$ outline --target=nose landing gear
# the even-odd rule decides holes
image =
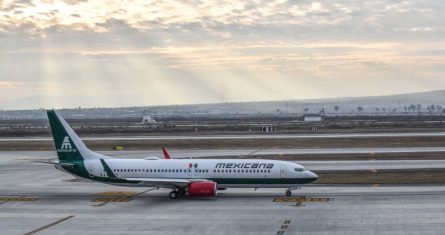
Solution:
[[[292,195],[292,193],[290,189],[289,189],[287,190],[286,191],[286,197],[291,197]]]
[[[291,187],[287,188],[286,193],[285,192],[286,197],[291,197],[292,195],[292,190],[302,189],[301,188],[300,186],[294,186],[296,187]]]

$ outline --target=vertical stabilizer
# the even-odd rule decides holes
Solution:
[[[102,155],[97,154],[88,149],[86,146],[59,113],[58,113],[53,110],[48,110],[47,113],[55,145],[59,160],[62,163],[81,161],[88,159],[94,159],[103,158]]]

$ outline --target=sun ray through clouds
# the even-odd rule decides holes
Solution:
[[[378,95],[441,89],[445,89],[445,53],[443,12],[445,4],[435,1],[394,1],[390,3],[382,1],[354,2],[346,0],[296,1],[221,1],[148,1],[134,0],[122,1],[100,0],[8,0],[0,2],[0,78],[3,106],[11,108],[23,107],[120,106],[288,99],[317,98],[334,96]]]

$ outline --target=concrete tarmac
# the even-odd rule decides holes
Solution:
[[[71,176],[57,170],[51,165],[33,162],[38,159],[48,159],[54,157],[54,153],[46,152],[0,152],[0,224],[1,234],[441,234],[445,229],[445,185],[412,185],[383,187],[363,185],[303,187],[299,190],[295,190],[291,198],[283,197],[285,189],[231,189],[220,191],[218,196],[213,198],[181,198],[173,201],[167,197],[170,190],[146,188],[129,188],[113,186],[75,179]],[[333,162],[304,162],[322,170],[333,166]],[[420,165],[434,163],[426,161],[418,163]],[[347,163],[348,168],[356,163]]]

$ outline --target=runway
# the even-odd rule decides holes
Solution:
[[[232,140],[241,139],[239,140],[248,139],[300,139],[333,138],[361,138],[384,137],[438,137],[445,136],[445,132],[404,132],[402,133],[336,133],[328,134],[324,133],[316,134],[254,134],[232,135],[209,135],[171,136],[112,136],[90,137],[82,137],[83,140],[118,140],[116,141],[123,140]],[[32,137],[18,138],[0,137],[0,142],[27,141],[49,141],[53,139],[50,137]]]
[[[56,170],[51,165],[34,162],[34,160],[52,158],[55,153],[45,152],[0,152],[0,226],[3,234],[23,234],[27,233],[50,234],[321,234],[368,234],[441,234],[445,229],[445,219],[443,215],[445,208],[445,185],[400,185],[396,186],[362,185],[337,186],[323,185],[316,187],[304,187],[300,190],[296,190],[291,198],[282,197],[285,189],[231,189],[220,191],[216,198],[185,198],[174,200],[167,198],[168,190],[152,190],[148,188],[126,188],[76,180],[69,175]],[[333,166],[331,162],[307,162],[305,163],[323,169]],[[391,163],[390,165],[404,164],[409,167],[412,163]],[[420,164],[427,166],[435,163],[426,161]],[[346,166],[353,167],[355,163],[349,162]],[[129,152],[124,152],[129,156],[136,156]]]

